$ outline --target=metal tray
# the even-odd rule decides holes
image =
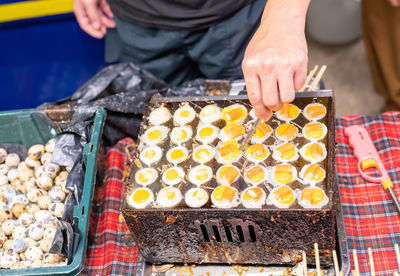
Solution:
[[[135,239],[144,258],[151,263],[196,263],[261,264],[292,264],[301,260],[301,255],[304,250],[307,254],[309,263],[313,263],[313,245],[316,241],[319,245],[322,264],[329,264],[331,259],[331,252],[335,247],[336,242],[335,229],[335,209],[332,186],[336,177],[334,166],[335,125],[334,97],[331,91],[319,92],[297,93],[294,103],[302,109],[310,102],[322,102],[327,108],[328,112],[326,118],[321,121],[327,125],[329,131],[325,141],[328,153],[326,160],[322,163],[327,173],[326,181],[323,187],[331,202],[321,209],[305,209],[297,205],[287,209],[268,208],[256,209],[245,209],[241,206],[233,209],[215,209],[208,206],[204,208],[192,209],[181,206],[171,209],[148,209],[136,210],[131,208],[124,202],[121,209],[127,223]],[[147,125],[147,119],[151,109],[163,103],[177,105],[182,102],[189,102],[193,105],[203,106],[211,102],[230,104],[237,102],[249,104],[246,94],[236,96],[188,97],[169,98],[154,97],[150,103],[146,112],[140,134],[144,132],[143,125]],[[127,190],[128,194],[132,187],[128,185]],[[190,166],[190,162],[181,166]]]

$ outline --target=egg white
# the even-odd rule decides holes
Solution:
[[[155,109],[150,113],[149,118],[149,122],[153,125],[159,125],[163,124],[167,122],[171,119],[172,116],[168,108],[167,108],[163,106],[160,107]]]
[[[204,144],[209,144],[213,142],[217,137],[218,136],[219,128],[216,127],[212,125],[203,125],[199,126],[197,131],[196,140]],[[209,128],[208,127],[213,129],[213,133],[209,136],[205,137],[204,139],[200,137],[200,132],[203,128],[207,128],[205,127]]]
[[[300,153],[303,159],[311,163],[318,163],[322,161],[326,158],[327,154],[326,146],[323,144],[319,142],[311,142],[306,144],[300,149]],[[311,158],[305,156],[306,148],[315,143],[321,146],[323,150],[323,156],[315,159]]]
[[[170,137],[172,143],[179,145],[186,142],[192,138],[193,132],[191,127],[189,126],[179,126],[181,127],[176,127],[172,129]],[[178,141],[178,139],[182,131],[186,131],[187,135],[187,136],[185,139]]]
[[[185,175],[185,174],[184,170],[180,167],[173,167],[169,168],[163,173],[162,178],[163,182],[167,185],[171,185],[172,186],[178,184],[184,179]],[[171,170],[176,170],[177,174],[178,172],[178,176],[176,179],[170,180],[166,177],[167,172]]]
[[[312,104],[308,104],[304,109],[303,114],[305,118],[311,121],[316,121],[321,119],[325,117],[327,112],[326,112],[326,108],[323,104],[317,103],[310,103]],[[325,111],[325,113],[322,115],[312,118],[310,116],[307,111],[310,106],[313,106],[311,105],[316,105],[323,106]]]
[[[171,208],[176,206],[181,202],[182,198],[182,194],[180,190],[174,187],[170,186],[169,186],[160,190],[158,193],[156,201],[157,206],[163,208]],[[172,191],[175,195],[173,199],[172,200],[168,199],[168,191]]]
[[[204,184],[208,182],[212,179],[213,175],[213,173],[211,167],[204,165],[199,165],[190,169],[188,176],[188,180],[193,184],[199,186]],[[207,170],[208,176],[208,178],[202,181],[200,181],[195,178],[197,174],[200,169],[204,169]]]
[[[215,156],[215,148],[209,145],[201,145],[193,149],[192,157],[194,161],[200,163],[200,164],[204,164],[212,160]],[[205,153],[200,156],[200,158],[197,158],[196,154],[200,149],[205,149],[209,151],[210,154],[208,155]]]
[[[177,125],[183,125],[187,124],[191,122],[195,119],[196,113],[194,109],[188,104],[187,103],[185,104],[176,110],[173,116],[174,123]],[[190,115],[187,117],[183,117],[179,114],[183,111],[188,111]]]
[[[135,182],[139,185],[146,186],[150,185],[156,181],[158,177],[158,172],[153,168],[143,168],[136,171],[135,176]],[[150,176],[150,180],[149,181],[145,183],[141,181],[140,180],[138,175],[142,173],[146,173],[149,178]]]
[[[157,163],[162,157],[162,151],[160,147],[156,146],[150,146],[145,148],[141,151],[141,152],[139,156],[140,160],[144,163],[149,166],[152,164]],[[148,150],[154,150],[155,152],[155,156],[151,158],[147,158],[145,155]]]
[[[169,130],[168,127],[164,126],[153,126],[146,130],[142,137],[143,142],[148,145],[155,145],[160,144],[167,138]],[[148,137],[149,133],[157,130],[161,131],[161,135],[158,139],[154,140],[150,140]]]
[[[221,114],[221,108],[214,104],[211,104],[204,107],[203,108],[200,113],[199,116],[200,121],[205,124],[211,124],[219,120],[221,117],[220,112]]]
[[[227,160],[222,157],[218,150],[218,148],[222,146],[223,143],[222,143],[220,144],[219,144],[216,150],[216,158],[217,162],[222,163],[220,164],[228,165],[236,162],[240,160],[240,159],[243,155],[243,153],[241,150],[240,152],[235,158],[231,160]]]
[[[136,209],[143,209],[147,207],[154,202],[154,195],[152,191],[148,188],[138,188],[134,190],[133,191],[131,194],[127,194],[127,203],[132,207]],[[140,190],[145,190],[149,192],[149,197],[145,202],[139,203],[135,202],[132,198],[135,192],[139,191]]]
[[[220,167],[219,168],[216,173],[216,177],[217,181],[220,185],[230,185],[236,181],[239,179],[240,175],[240,171],[236,166],[232,165],[224,165]],[[238,174],[232,182],[232,183],[228,183],[228,181],[220,177],[220,171],[226,167],[230,167],[234,169]]]
[[[266,194],[262,188],[260,188],[262,192],[262,196],[261,197],[258,201],[254,202],[249,202],[244,200],[244,197],[245,193],[251,192],[251,189],[255,187],[253,186],[254,187],[249,187],[244,190],[241,194],[241,201],[242,205],[246,208],[262,208],[266,201]]]
[[[166,155],[167,161],[175,165],[180,163],[184,161],[188,158],[189,153],[187,148],[182,146],[178,146],[171,148],[167,151]],[[178,159],[173,159],[172,157],[172,153],[176,150],[182,150],[184,156]]]
[[[209,198],[207,191],[202,188],[196,187],[197,188],[192,188],[187,191],[185,195],[185,201],[188,206],[194,208],[199,208],[206,204],[208,202]],[[201,195],[196,197],[193,195],[195,191],[196,192]]]

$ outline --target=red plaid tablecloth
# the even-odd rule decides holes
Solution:
[[[391,275],[398,270],[394,247],[395,242],[400,244],[400,218],[395,209],[388,194],[381,185],[367,182],[358,174],[356,166],[357,162],[343,132],[344,127],[356,124],[362,124],[367,128],[393,181],[396,194],[400,196],[400,112],[390,112],[375,116],[347,116],[337,120],[337,128],[336,139],[337,143],[336,162],[346,230],[350,252],[354,249],[358,251],[359,264],[362,275],[370,275],[367,248],[372,248],[377,275]],[[125,147],[134,142],[130,139],[126,138],[117,143],[108,153],[106,179],[104,186],[96,188],[94,201],[98,202],[93,211],[90,231],[91,241],[88,247],[86,259],[86,266],[83,274],[96,275],[136,275],[138,253],[137,248],[119,210],[124,194],[125,188],[121,181],[129,165],[129,161],[125,153]],[[352,256],[350,253],[352,268],[354,268]]]

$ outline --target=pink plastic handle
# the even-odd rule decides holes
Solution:
[[[384,180],[389,178],[389,176],[371,139],[367,131],[363,126],[356,125],[345,128],[345,134],[348,138],[350,144],[354,150],[354,153],[358,160],[358,170],[362,177],[368,181],[378,183]],[[381,175],[380,177],[373,177],[368,175],[362,170],[361,163],[364,159],[368,159],[369,158],[373,158],[377,163],[379,168],[377,168]]]

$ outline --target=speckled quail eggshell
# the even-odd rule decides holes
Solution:
[[[9,171],[9,167],[5,164],[0,164],[0,176],[3,175],[7,175],[8,171]]]
[[[11,234],[14,229],[17,225],[18,224],[16,220],[12,219],[11,219],[4,221],[1,226],[1,229],[4,234],[9,235]]]
[[[20,159],[18,155],[19,154],[14,153],[10,153],[6,156],[5,163],[9,168],[17,168],[18,164],[20,163]]]
[[[37,241],[36,241],[29,237],[27,237],[23,240],[25,240],[27,247],[27,248],[35,246],[37,246]]]
[[[46,253],[49,252],[50,248],[52,244],[52,240],[47,238],[43,238],[43,239],[39,241],[39,244],[42,251]]]
[[[29,201],[26,195],[17,190],[17,194],[14,200],[15,203],[21,203],[25,205],[29,204]]]
[[[26,250],[27,246],[26,242],[24,238],[16,238],[18,239],[14,239],[13,242],[12,246],[13,250],[17,253],[20,253]]]
[[[11,269],[25,269],[30,267],[32,263],[31,261],[21,261],[16,263],[11,266]]]
[[[40,161],[32,159],[33,158],[27,157],[25,160],[25,162],[27,166],[35,171],[41,166],[41,165]]]
[[[35,221],[35,217],[31,214],[27,213],[22,214],[18,219],[18,222],[19,224],[24,226],[26,227],[33,223]],[[35,215],[36,217],[36,214]]]
[[[45,152],[42,156],[40,160],[40,161],[43,165],[47,165],[47,164],[51,163],[52,155],[51,153],[47,152]]]
[[[149,122],[153,125],[159,125],[163,124],[167,122],[171,119],[172,116],[168,108],[161,106],[161,107],[154,109],[149,115]]]
[[[66,180],[68,179],[69,173],[66,171],[61,171],[56,178],[56,179],[59,178],[61,180]]]
[[[27,192],[27,190],[24,184],[18,179],[17,179],[13,181],[12,185],[15,190],[19,193],[21,193],[25,195]]]
[[[12,232],[12,236],[14,239],[21,238],[25,238],[26,236],[26,228],[23,226],[16,226]]]
[[[60,202],[64,201],[65,197],[65,194],[61,187],[57,186],[53,186],[49,193],[50,200],[53,202]]]
[[[8,180],[11,182],[18,177],[18,169],[10,169],[8,173],[7,174]]]
[[[0,186],[5,185],[9,183],[9,180],[7,175],[0,175]]]
[[[63,213],[64,213],[65,205],[63,203],[57,202],[55,203],[51,203],[48,208],[48,209],[51,213],[53,215],[56,217],[62,217]]]
[[[54,138],[50,139],[45,145],[45,151],[49,153],[53,153],[55,146],[56,142]]]
[[[32,261],[32,263],[31,267],[34,268],[44,267],[45,266],[42,260],[41,259],[37,259],[37,260]]]
[[[0,264],[1,268],[10,268],[19,261],[19,257],[18,254],[11,249],[10,249],[3,253],[5,254],[0,258]]]
[[[39,197],[38,202],[37,201],[39,208],[40,206],[40,208],[45,210],[49,208],[49,206],[52,202],[49,196],[48,195],[44,195],[44,196]]]
[[[0,232],[0,247],[6,242],[8,238],[7,237],[5,233],[4,232]]]
[[[29,200],[29,201],[34,203],[37,202],[40,197],[44,195],[41,191],[42,190],[37,189],[33,189],[29,191],[28,190],[27,196]]]
[[[43,252],[39,247],[33,246],[35,247],[30,247],[26,250],[25,254],[28,260],[32,261],[41,260],[43,257]]]
[[[0,164],[4,162],[5,162],[5,160],[7,156],[7,152],[4,148],[0,148]]]
[[[13,240],[12,238],[7,240],[3,243],[3,249],[6,250],[12,249]]]
[[[43,175],[46,175],[45,170],[45,166],[39,166],[35,171],[35,177],[38,178]]]
[[[42,239],[44,231],[44,228],[42,224],[38,223],[35,223],[31,225],[30,226],[28,229],[28,233],[29,237],[35,240],[39,240]]]
[[[51,178],[50,177],[46,175],[43,175],[38,178],[37,179],[37,185],[41,188],[47,190],[48,190],[53,186],[53,182]]]
[[[45,147],[43,146],[44,145],[38,144],[30,147],[28,151],[28,156],[31,158],[35,160],[39,160],[45,151]]]
[[[54,179],[57,175],[60,170],[60,166],[57,165],[52,163],[50,163],[44,166],[44,170],[45,174],[49,176],[52,179]]]
[[[63,256],[58,254],[46,253],[43,258],[43,263],[50,264],[55,264],[62,261],[64,257]]]
[[[40,207],[36,204],[30,204],[27,208],[27,212],[30,214],[34,215],[36,212],[40,210]]]
[[[24,183],[25,187],[28,192],[34,189],[37,189],[38,188],[36,178],[33,177],[31,178]]]
[[[16,218],[19,218],[23,213],[27,212],[27,210],[26,205],[22,203],[17,202],[14,204],[13,205],[11,210],[13,214]]]
[[[48,227],[44,230],[43,237],[44,238],[53,240],[57,230],[57,228],[53,227]]]
[[[12,213],[10,209],[6,208],[0,210],[0,222],[7,221],[5,220],[12,219]]]

